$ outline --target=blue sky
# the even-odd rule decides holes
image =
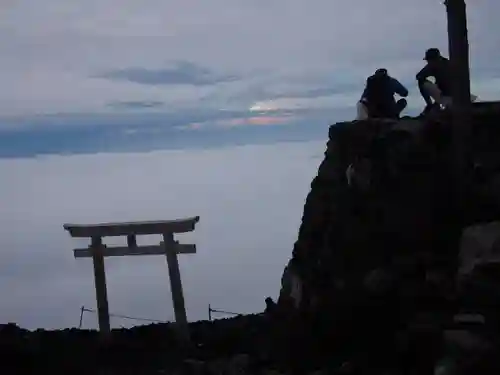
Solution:
[[[2,0],[0,16],[0,201],[0,300],[0,321],[16,321],[26,327],[65,327],[77,325],[80,306],[94,307],[91,263],[73,258],[70,250],[77,245],[63,230],[61,224],[129,220],[156,220],[201,215],[199,229],[189,238],[198,244],[199,253],[181,260],[189,319],[205,319],[208,302],[217,308],[245,312],[261,311],[266,295],[277,296],[281,274],[295,243],[305,198],[324,152],[328,126],[336,121],[352,119],[366,77],[382,66],[410,88],[409,115],[423,108],[413,78],[422,65],[425,49],[438,46],[446,55],[447,45],[445,8],[441,0],[141,0]],[[111,312],[162,319],[172,317],[164,259],[112,259],[107,264]],[[500,34],[495,26],[500,9],[498,0],[468,1],[473,92],[485,101],[500,98]],[[85,325],[95,327],[95,318],[89,317]],[[123,321],[113,321],[114,326],[131,324]]]

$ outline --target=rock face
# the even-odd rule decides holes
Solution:
[[[470,166],[462,205],[457,207],[453,199],[455,190],[450,159],[452,140],[450,115],[445,112],[428,119],[405,119],[398,121],[371,120],[337,124],[330,127],[325,156],[312,183],[304,208],[302,221],[291,259],[283,275],[280,303],[288,308],[289,314],[299,315],[315,334],[311,344],[318,353],[327,345],[333,348],[362,346],[361,341],[367,344],[362,350],[377,353],[379,360],[384,356],[375,349],[384,341],[394,343],[396,332],[414,325],[425,327],[430,319],[432,329],[422,336],[430,340],[441,329],[434,329],[464,307],[462,300],[472,300],[464,295],[466,288],[455,288],[465,282],[457,270],[467,268],[469,275],[486,263],[493,269],[498,265],[490,258],[498,252],[499,224],[485,224],[500,219],[499,181],[500,175],[500,103],[477,103],[473,110],[473,126],[468,145]],[[490,276],[488,285],[468,282],[470,295],[476,288],[500,290],[500,281],[494,286]],[[491,297],[488,316],[493,317]],[[414,358],[413,365],[426,362]],[[429,341],[419,349],[430,348]],[[394,357],[393,350],[386,357]],[[500,298],[494,299],[500,307]]]
[[[382,121],[368,121],[337,124],[331,127],[325,157],[311,186],[311,191],[306,200],[302,223],[289,266],[295,278],[300,279],[303,291],[300,303],[302,307],[314,308],[323,290],[329,290],[347,288],[351,281],[360,280],[360,276],[383,264],[376,264],[380,261],[387,262],[392,252],[412,254],[433,248],[435,225],[433,216],[435,192],[435,156],[422,149],[416,134],[424,125],[418,120],[408,120],[406,124]]]

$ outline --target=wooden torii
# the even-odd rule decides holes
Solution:
[[[173,238],[175,233],[185,233],[194,231],[196,224],[199,220],[199,216],[176,220],[127,222],[83,225],[79,224],[65,224],[64,228],[74,238],[91,238],[91,245],[87,248],[74,249],[74,258],[92,258],[93,262],[98,315],[100,331],[105,334],[110,333],[110,323],[104,262],[104,257],[117,256],[162,255],[166,256],[170,281],[172,298],[178,332],[182,340],[189,341],[189,335],[188,326],[177,254],[191,254],[196,253],[196,244],[181,244]],[[163,241],[159,245],[147,246],[137,246],[136,235],[151,235],[160,233],[163,237]],[[117,246],[109,247],[103,244],[102,237],[127,236],[127,246]]]

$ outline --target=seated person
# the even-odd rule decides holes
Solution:
[[[402,97],[408,97],[408,90],[397,80],[389,75],[386,69],[378,69],[373,76],[368,77],[364,91],[360,101],[358,103],[358,120],[369,118],[383,118],[398,119],[401,113],[407,107],[407,102],[404,98],[395,102],[394,94],[398,94]]]
[[[446,107],[451,104],[452,90],[451,86],[452,78],[452,72],[449,60],[441,55],[439,49],[435,48],[431,48],[427,50],[424,58],[427,62],[426,66],[416,75],[420,92],[426,104],[424,111],[426,113],[435,106]],[[471,95],[471,102],[477,99],[476,95]],[[429,77],[434,77],[435,83],[428,80]]]

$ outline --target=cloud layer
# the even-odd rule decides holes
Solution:
[[[50,156],[33,159],[0,159],[0,174],[4,177],[0,189],[2,208],[0,215],[0,297],[3,302],[0,312],[0,322],[15,321],[25,327],[75,327],[78,323],[80,306],[95,307],[92,265],[90,259],[74,259],[71,249],[88,245],[85,240],[72,240],[62,227],[64,222],[83,223],[138,220],[156,220],[200,215],[201,219],[195,233],[179,236],[181,242],[198,244],[198,254],[181,256],[180,262],[189,319],[207,319],[207,304],[220,309],[238,312],[260,312],[264,307],[264,298],[269,295],[277,297],[282,270],[290,256],[297,233],[305,198],[324,151],[324,141],[256,146],[245,146],[203,151],[167,151],[138,154],[99,154],[83,156]],[[106,265],[110,308],[111,312],[156,319],[167,319],[173,315],[165,259],[161,257],[107,258]],[[96,317],[89,313],[84,323],[86,327],[95,327]],[[114,318],[114,326],[137,323]],[[160,238],[139,239],[139,243],[153,243]]]
[[[227,76],[219,76],[215,75],[207,69],[201,67],[189,62],[178,62],[175,67],[155,70],[140,68],[131,68],[111,71],[102,75],[102,77],[117,80],[123,80],[148,85],[183,85],[203,86],[216,84],[222,82],[228,82],[237,80],[237,77]]]

